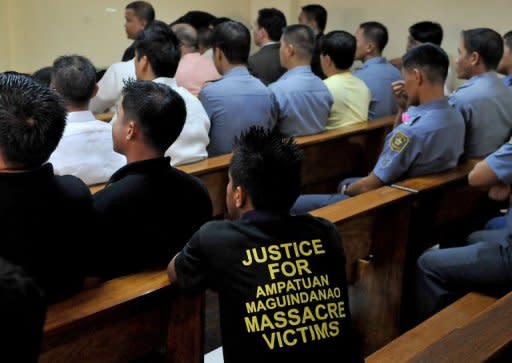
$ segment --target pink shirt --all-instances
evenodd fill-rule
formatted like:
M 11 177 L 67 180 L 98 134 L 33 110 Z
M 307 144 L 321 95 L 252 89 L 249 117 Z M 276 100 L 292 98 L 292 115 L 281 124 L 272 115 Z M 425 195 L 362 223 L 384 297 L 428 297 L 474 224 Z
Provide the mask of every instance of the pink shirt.
M 198 95 L 202 87 L 205 82 L 219 79 L 222 76 L 218 73 L 212 60 L 201 56 L 197 51 L 196 53 L 190 53 L 183 56 L 180 61 L 176 73 L 175 78 L 178 85 L 187 89 L 191 93 L 196 96 Z

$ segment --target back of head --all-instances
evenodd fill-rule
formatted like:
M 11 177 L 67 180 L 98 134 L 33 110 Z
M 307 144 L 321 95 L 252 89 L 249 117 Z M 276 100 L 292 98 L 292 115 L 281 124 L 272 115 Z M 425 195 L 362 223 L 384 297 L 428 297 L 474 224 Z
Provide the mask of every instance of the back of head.
M 61 99 L 58 94 L 39 84 L 30 78 L 19 74 L 0 74 L 0 148 L 4 161 L 9 168 L 24 169 L 36 168 L 45 163 L 57 146 L 62 136 L 65 126 L 67 112 Z
M 187 113 L 185 103 L 181 96 L 175 91 L 166 85 L 157 83 L 150 81 L 128 81 L 123 89 L 122 105 L 124 113 L 124 121 L 128 119 L 135 121 L 141 129 L 145 142 L 153 148 L 164 153 L 178 137 L 182 130 L 184 125 Z
M 251 39 L 249 30 L 241 23 L 233 21 L 227 21 L 216 26 L 213 35 L 212 46 L 221 50 L 224 54 L 230 64 L 246 64 L 248 60 L 250 49 L 250 43 Z
M 388 42 L 388 32 L 386 27 L 382 24 L 378 22 L 372 22 L 366 22 L 359 25 L 363 32 L 363 35 L 367 41 L 372 42 L 377 49 L 378 49 L 379 53 L 382 53 Z
M 307 5 L 303 7 L 302 6 L 302 10 L 306 16 L 310 21 L 313 20 L 316 22 L 318 29 L 322 32 L 324 31 L 326 26 L 327 20 L 327 13 L 326 9 L 322 6 L 317 4 L 313 4 L 311 5 Z
M 52 67 L 44 67 L 32 73 L 32 78 L 37 82 L 47 87 L 50 87 L 52 72 Z
M 503 37 L 505 45 L 511 50 L 512 50 L 512 31 L 508 31 L 510 32 L 505 33 Z
M 347 32 L 343 31 L 333 31 L 322 37 L 320 45 L 320 51 L 322 55 L 328 55 L 334 63 L 337 69 L 342 70 L 348 69 L 352 66 L 356 49 L 356 40 L 354 36 Z
M 410 49 L 402 58 L 403 68 L 407 70 L 411 70 L 415 68 L 420 69 L 425 74 L 427 79 L 432 83 L 439 84 L 440 88 L 443 86 L 447 75 L 449 64 L 449 59 L 445 51 L 437 45 L 430 43 L 426 43 Z
M 179 42 L 177 38 L 168 25 L 160 21 L 155 20 L 151 25 L 139 33 L 134 44 L 136 55 L 138 60 L 146 55 L 156 77 L 174 77 L 180 58 L 180 54 L 178 46 Z
M 31 362 L 37 362 L 38 358 L 45 317 L 46 305 L 45 300 L 41 291 L 30 277 L 19 267 L 12 264 L 4 259 L 0 258 L 0 320 L 2 323 L 2 328 L 6 334 L 2 334 L 2 356 L 6 361 Z
M 219 25 L 223 23 L 233 21 L 233 20 L 227 17 L 218 17 L 211 20 L 208 25 L 209 28 L 214 29 Z
M 283 31 L 283 40 L 286 44 L 293 45 L 295 49 L 298 58 L 305 60 L 311 59 L 313 53 L 315 41 L 315 37 L 313 31 L 308 27 L 304 25 L 296 24 L 285 27 Z
M 202 11 L 189 11 L 184 15 L 179 18 L 172 23 L 172 25 L 182 23 L 190 24 L 192 26 L 197 30 L 201 28 L 207 28 L 210 22 L 217 17 L 209 13 Z
M 198 46 L 197 32 L 194 27 L 188 24 L 184 23 L 180 23 L 172 25 L 172 30 L 182 45 L 186 47 L 191 49 L 196 50 Z
M 132 9 L 138 19 L 145 21 L 148 25 L 155 20 L 155 12 L 153 6 L 149 3 L 145 1 L 135 1 L 128 4 L 125 9 Z
M 254 209 L 276 212 L 288 212 L 300 194 L 301 182 L 302 152 L 292 138 L 284 138 L 277 128 L 271 131 L 258 126 L 253 126 L 248 130 L 242 133 L 240 137 L 235 139 L 233 155 L 229 170 L 234 186 L 241 186 L 246 189 L 250 197 Z
M 96 71 L 92 63 L 85 57 L 77 55 L 71 55 L 69 56 L 62 56 L 56 59 L 53 64 L 52 79 L 51 83 L 53 87 L 64 99 L 69 104 L 82 106 L 87 105 L 94 92 L 96 84 Z
M 257 25 L 261 28 L 265 29 L 267 33 L 270 40 L 277 42 L 279 41 L 282 35 L 283 28 L 287 25 L 285 16 L 281 11 L 275 8 L 265 8 L 258 11 Z
M 503 55 L 504 48 L 502 36 L 494 30 L 487 28 L 476 28 L 473 29 L 462 31 L 462 38 L 468 55 L 474 52 L 478 53 L 483 62 L 488 70 L 496 70 L 497 67 Z
M 413 24 L 409 29 L 409 33 L 412 38 L 416 41 L 422 43 L 432 43 L 440 46 L 442 42 L 443 38 L 443 30 L 440 24 L 434 22 L 428 21 L 424 21 Z

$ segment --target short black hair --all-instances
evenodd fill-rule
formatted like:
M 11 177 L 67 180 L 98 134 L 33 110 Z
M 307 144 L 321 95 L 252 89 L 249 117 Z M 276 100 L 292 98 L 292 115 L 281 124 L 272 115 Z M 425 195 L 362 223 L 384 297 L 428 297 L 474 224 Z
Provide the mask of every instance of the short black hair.
M 198 29 L 198 47 L 207 49 L 212 47 L 213 35 L 213 30 L 207 27 L 203 28 Z
M 270 39 L 277 42 L 279 41 L 282 35 L 283 28 L 287 25 L 286 19 L 283 13 L 279 10 L 275 8 L 263 8 L 258 11 L 257 25 L 261 28 L 265 29 Z
M 47 87 L 50 87 L 51 80 L 52 74 L 52 68 L 53 67 L 49 66 L 48 67 L 44 67 L 39 69 L 32 74 L 32 78 L 38 83 Z
M 246 189 L 255 209 L 278 212 L 288 212 L 296 200 L 300 193 L 301 184 L 302 152 L 292 138 L 285 138 L 277 128 L 269 130 L 259 126 L 253 126 L 235 138 L 233 154 L 229 169 L 234 187 L 241 186 Z
M 409 33 L 412 38 L 417 41 L 423 43 L 432 43 L 440 46 L 442 42 L 443 38 L 443 30 L 440 24 L 435 22 L 429 21 L 424 21 L 413 24 L 409 28 Z
M 426 43 L 410 49 L 402 58 L 403 68 L 409 70 L 413 68 L 419 68 L 424 72 L 428 80 L 433 83 L 437 83 L 443 85 L 447 76 L 449 65 L 449 58 L 445 51 L 438 45 L 431 43 Z
M 151 25 L 147 27 L 138 34 L 134 44 L 136 55 L 139 61 L 143 56 L 147 57 L 153 71 L 157 77 L 174 77 L 180 58 L 179 41 L 168 25 L 161 21 L 155 20 Z
M 512 31 L 508 31 L 510 32 L 505 33 L 503 37 L 504 38 L 504 42 L 508 47 L 508 48 L 512 50 Z
M 315 43 L 315 37 L 313 31 L 308 27 L 304 25 L 299 24 L 295 24 L 286 27 L 283 31 L 283 39 L 286 43 L 294 46 L 299 57 L 304 58 L 311 58 L 314 49 Z
M 363 35 L 367 41 L 373 42 L 381 54 L 388 42 L 388 33 L 387 29 L 384 25 L 378 22 L 372 21 L 370 22 L 365 22 L 360 24 L 359 26 L 363 31 Z
M 153 6 L 149 3 L 145 1 L 135 1 L 128 4 L 125 9 L 131 9 L 135 12 L 136 17 L 147 22 L 148 25 L 155 20 L 155 12 Z
M 216 26 L 213 33 L 212 46 L 221 50 L 224 54 L 230 64 L 246 64 L 248 60 L 250 49 L 250 41 L 251 39 L 249 29 L 240 22 L 231 21 L 227 21 Z
M 233 21 L 233 20 L 227 17 L 217 17 L 215 18 L 210 20 L 210 21 L 208 25 L 210 27 L 215 28 L 219 25 L 223 23 Z
M 40 349 L 40 345 L 42 336 L 46 310 L 46 303 L 43 292 L 39 288 L 32 279 L 22 268 L 13 264 L 0 257 L 0 319 L 4 333 L 2 336 L 2 355 L 4 358 L 9 357 L 16 361 L 23 362 L 37 362 Z
M 184 126 L 187 114 L 185 102 L 179 94 L 167 85 L 157 83 L 150 81 L 138 81 L 130 80 L 125 85 L 122 92 L 122 105 L 125 117 L 134 120 L 139 126 L 146 142 L 154 148 L 163 153 L 173 144 L 180 134 Z
M 210 22 L 217 17 L 207 12 L 194 10 L 195 11 L 189 11 L 185 14 L 179 18 L 174 21 L 171 25 L 182 23 L 186 23 L 191 25 L 197 30 L 204 27 L 208 27 Z
M 302 6 L 302 10 L 310 21 L 313 20 L 315 21 L 319 29 L 320 29 L 322 33 L 325 29 L 327 21 L 327 13 L 326 9 L 322 6 L 317 4 L 310 4 L 312 5 L 307 5 L 303 7 Z
M 356 49 L 356 40 L 353 35 L 345 31 L 332 31 L 321 38 L 320 45 L 320 50 L 321 54 L 329 56 L 334 63 L 337 69 L 343 70 L 348 69 L 352 66 Z
M 10 168 L 31 169 L 39 167 L 46 162 L 59 143 L 65 127 L 67 113 L 62 98 L 55 92 L 46 87 L 39 84 L 29 77 L 17 74 L 0 74 L 0 148 L 5 161 Z
M 51 84 L 56 91 L 63 97 L 66 102 L 79 105 L 86 104 L 91 98 L 96 85 L 96 70 L 92 63 L 85 57 L 78 55 L 70 55 L 68 56 L 62 56 L 56 59 L 53 64 L 52 79 Z
M 465 49 L 469 55 L 473 52 L 477 52 L 488 70 L 495 70 L 497 67 L 503 55 L 504 49 L 503 40 L 500 34 L 493 30 L 488 28 L 476 28 L 474 29 L 466 30 L 462 31 L 462 37 Z

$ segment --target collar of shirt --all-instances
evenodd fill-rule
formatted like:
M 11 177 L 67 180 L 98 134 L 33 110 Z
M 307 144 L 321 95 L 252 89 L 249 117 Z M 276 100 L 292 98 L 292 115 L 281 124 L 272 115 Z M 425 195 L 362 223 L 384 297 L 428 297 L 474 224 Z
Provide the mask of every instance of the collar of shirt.
M 166 77 L 159 77 L 153 80 L 153 82 L 157 83 L 164 84 L 172 88 L 176 88 L 177 86 L 176 80 L 174 78 Z
M 0 182 L 10 182 L 14 181 L 17 183 L 26 180 L 34 181 L 41 180 L 39 181 L 47 180 L 55 175 L 54 174 L 53 167 L 51 163 L 47 163 L 35 169 L 25 170 L 17 172 L 0 172 Z
M 409 119 L 404 123 L 408 125 L 412 124 L 416 121 L 425 113 L 432 110 L 439 109 L 445 109 L 450 107 L 447 98 L 443 97 L 444 98 L 439 99 L 426 103 L 416 106 L 408 107 L 407 114 L 409 115 Z
M 167 170 L 170 166 L 170 157 L 161 157 L 157 158 L 140 161 L 130 163 L 121 168 L 112 175 L 109 181 L 109 184 L 113 183 L 131 174 L 150 174 L 154 172 L 159 172 L 163 170 Z
M 373 58 L 372 58 L 363 63 L 363 68 L 365 68 L 372 65 L 377 64 L 383 64 L 387 63 L 386 59 L 383 57 L 375 57 Z
M 512 86 L 512 74 L 510 75 L 509 75 L 503 78 L 503 83 L 507 86 L 509 87 Z
M 240 221 L 248 223 L 268 222 L 281 220 L 289 216 L 289 213 L 281 213 L 268 211 L 258 210 L 253 210 L 243 214 L 239 219 Z
M 471 86 L 478 82 L 479 80 L 487 78 L 497 78 L 497 76 L 496 72 L 490 71 L 492 72 L 486 72 L 476 75 L 472 77 L 465 83 L 458 88 L 455 92 L 459 91 L 460 90 Z
M 250 75 L 248 70 L 246 66 L 238 66 L 231 69 L 223 75 L 223 78 L 241 76 Z
M 67 115 L 66 122 L 69 123 L 75 123 L 93 121 L 95 120 L 94 114 L 90 111 L 88 109 L 87 111 L 83 111 L 69 112 Z
M 312 73 L 310 65 L 306 65 L 302 66 L 298 66 L 291 69 L 284 73 L 279 80 L 283 80 L 300 74 L 310 74 Z
M 272 45 L 279 44 L 280 42 L 273 41 L 269 41 L 269 42 L 261 46 L 260 48 L 266 47 Z

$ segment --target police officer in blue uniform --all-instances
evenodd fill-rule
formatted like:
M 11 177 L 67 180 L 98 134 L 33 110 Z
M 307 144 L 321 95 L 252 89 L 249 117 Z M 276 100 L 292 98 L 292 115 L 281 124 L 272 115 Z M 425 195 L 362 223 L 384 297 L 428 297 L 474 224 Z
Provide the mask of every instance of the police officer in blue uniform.
M 401 111 L 409 105 L 407 112 L 402 114 L 402 122 L 387 136 L 384 148 L 373 170 L 368 176 L 351 183 L 342 182 L 340 187 L 341 195 L 306 195 L 300 197 L 293 209 L 294 213 L 302 213 L 324 206 L 351 196 L 375 189 L 405 177 L 411 177 L 444 171 L 456 166 L 463 151 L 465 128 L 462 116 L 448 104 L 443 88 L 449 63 L 446 53 L 438 46 L 431 44 L 424 44 L 410 50 L 403 57 L 403 72 L 405 81 L 395 84 L 394 89 Z

